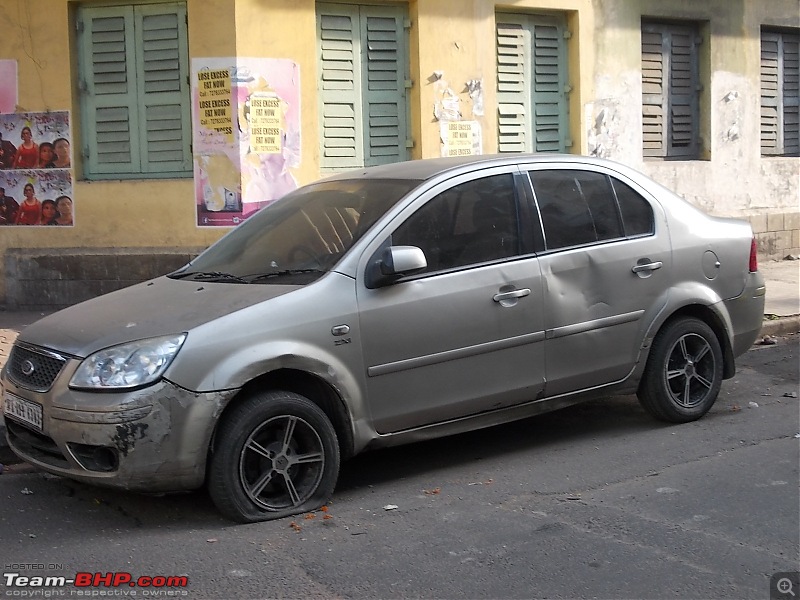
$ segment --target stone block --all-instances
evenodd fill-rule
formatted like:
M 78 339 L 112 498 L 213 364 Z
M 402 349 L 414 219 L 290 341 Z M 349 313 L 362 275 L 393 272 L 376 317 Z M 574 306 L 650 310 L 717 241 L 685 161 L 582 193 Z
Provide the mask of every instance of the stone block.
M 784 224 L 784 213 L 769 213 L 767 216 L 767 231 L 772 232 L 781 231 L 785 229 Z
M 767 226 L 767 215 L 763 214 L 759 215 L 754 215 L 749 217 L 749 220 L 753 229 L 754 233 L 758 234 L 761 233 L 765 233 L 768 231 Z

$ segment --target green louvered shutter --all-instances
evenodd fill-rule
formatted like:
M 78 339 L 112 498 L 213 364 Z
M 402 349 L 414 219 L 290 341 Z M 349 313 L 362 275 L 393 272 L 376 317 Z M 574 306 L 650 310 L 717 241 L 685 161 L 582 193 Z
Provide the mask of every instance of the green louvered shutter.
M 403 26 L 404 14 L 400 8 L 362 6 L 361 11 L 361 55 L 363 67 L 363 91 L 365 128 L 364 133 L 364 166 L 392 163 L 407 159 L 406 138 L 406 105 L 405 74 L 406 57 Z
M 555 16 L 502 14 L 497 16 L 498 119 L 498 151 L 503 152 L 564 152 L 569 147 L 566 42 L 566 29 L 564 19 Z
M 137 77 L 139 88 L 138 108 L 141 126 L 139 130 L 142 166 L 142 172 L 173 172 L 191 169 L 191 155 L 190 144 L 191 134 L 189 108 L 186 100 L 189 96 L 187 69 L 186 8 L 181 5 L 142 5 L 135 8 L 137 39 Z
M 134 62 L 130 59 L 135 53 L 134 15 L 131 7 L 109 7 L 81 11 L 81 47 L 82 81 L 81 88 L 85 92 L 81 103 L 83 123 L 85 128 L 87 171 L 91 173 L 118 174 L 137 172 L 141 168 L 139 153 L 136 71 Z
M 533 148 L 533 139 L 528 124 L 531 113 L 529 83 L 532 79 L 530 63 L 530 32 L 519 23 L 497 22 L 497 66 L 498 138 L 498 152 L 531 152 Z
M 167 176 L 191 174 L 191 166 L 186 9 L 181 3 L 95 8 L 81 8 L 78 15 L 79 22 L 81 110 L 84 129 L 85 174 L 90 178 L 137 176 L 148 174 Z
M 648 157 L 675 157 L 696 158 L 699 153 L 699 87 L 698 46 L 700 39 L 695 27 L 667 24 L 650 24 L 642 26 L 642 105 L 643 127 L 643 156 Z
M 565 150 L 567 145 L 567 108 L 566 93 L 567 83 L 565 74 L 566 52 L 564 41 L 564 27 L 560 21 L 550 17 L 534 17 L 533 60 L 533 95 L 535 146 L 536 152 L 560 152 Z
M 319 47 L 319 78 L 321 125 L 321 167 L 326 168 L 355 168 L 364 165 L 364 152 L 362 140 L 361 73 L 359 43 L 358 8 L 352 6 L 319 4 L 317 20 Z

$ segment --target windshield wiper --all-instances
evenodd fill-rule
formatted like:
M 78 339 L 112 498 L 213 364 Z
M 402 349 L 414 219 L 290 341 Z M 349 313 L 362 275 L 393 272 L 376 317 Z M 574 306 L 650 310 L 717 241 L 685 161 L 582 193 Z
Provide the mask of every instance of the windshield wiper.
M 247 276 L 247 282 L 250 283 L 278 277 L 312 273 L 324 273 L 325 271 L 319 269 L 307 268 L 302 269 L 285 269 L 251 276 Z
M 248 281 L 238 276 L 229 273 L 214 271 L 212 272 L 188 272 L 173 274 L 169 276 L 173 278 L 180 279 L 190 277 L 194 280 L 203 281 L 227 281 L 239 283 L 249 283 Z

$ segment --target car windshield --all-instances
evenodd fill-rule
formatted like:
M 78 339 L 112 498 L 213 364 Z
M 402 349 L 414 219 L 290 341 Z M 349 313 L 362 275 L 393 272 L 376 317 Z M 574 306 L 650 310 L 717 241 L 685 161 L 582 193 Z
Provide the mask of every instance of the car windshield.
M 308 283 L 330 270 L 363 234 L 386 212 L 420 182 L 412 180 L 356 179 L 321 182 L 303 187 L 264 208 L 229 233 L 183 268 L 170 274 L 171 278 L 233 283 Z

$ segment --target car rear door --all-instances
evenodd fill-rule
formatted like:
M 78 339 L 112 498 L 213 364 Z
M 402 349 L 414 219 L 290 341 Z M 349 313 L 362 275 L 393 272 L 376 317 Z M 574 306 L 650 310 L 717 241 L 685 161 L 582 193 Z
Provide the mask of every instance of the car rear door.
M 562 167 L 546 166 L 529 169 L 529 173 L 545 241 L 545 250 L 539 255 L 544 287 L 544 324 L 546 332 L 546 396 L 552 396 L 623 380 L 636 364 L 646 329 L 664 305 L 671 275 L 671 256 L 669 234 L 663 209 L 655 200 L 649 199 L 629 181 L 611 171 L 573 164 Z

